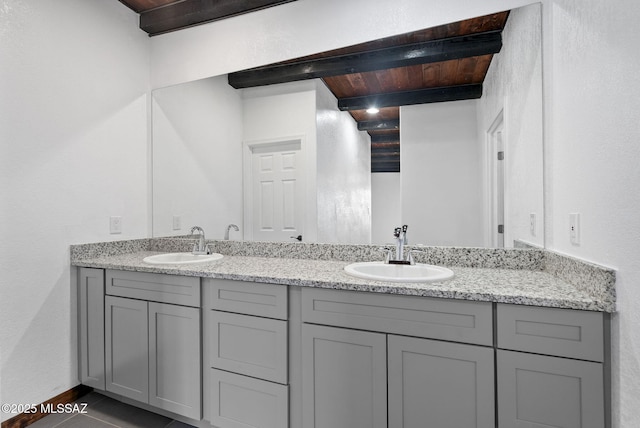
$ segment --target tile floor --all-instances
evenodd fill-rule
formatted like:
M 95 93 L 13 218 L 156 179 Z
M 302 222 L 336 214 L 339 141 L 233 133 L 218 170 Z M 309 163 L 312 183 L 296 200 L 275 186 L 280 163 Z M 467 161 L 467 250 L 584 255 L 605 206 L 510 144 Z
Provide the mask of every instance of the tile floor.
M 191 428 L 191 426 L 154 413 L 125 404 L 95 392 L 91 392 L 77 400 L 77 403 L 87 403 L 86 414 L 51 414 L 30 425 L 29 428 L 117 428 Z

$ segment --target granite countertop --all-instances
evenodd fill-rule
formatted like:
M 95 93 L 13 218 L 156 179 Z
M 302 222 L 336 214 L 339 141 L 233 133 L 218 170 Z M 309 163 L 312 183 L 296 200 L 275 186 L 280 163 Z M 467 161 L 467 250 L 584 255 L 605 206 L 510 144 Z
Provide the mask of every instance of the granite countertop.
M 596 298 L 591 293 L 542 270 L 486 268 L 448 266 L 455 274 L 454 278 L 443 282 L 423 283 L 394 283 L 359 279 L 346 274 L 343 268 L 351 262 L 343 261 L 225 255 L 223 259 L 211 262 L 187 265 L 151 265 L 142 261 L 145 256 L 162 253 L 155 251 L 137 251 L 123 254 L 104 255 L 88 258 L 72 258 L 72 266 L 88 267 L 226 279 L 299 286 L 382 293 L 495 302 L 609 312 L 615 311 L 615 304 L 609 301 Z

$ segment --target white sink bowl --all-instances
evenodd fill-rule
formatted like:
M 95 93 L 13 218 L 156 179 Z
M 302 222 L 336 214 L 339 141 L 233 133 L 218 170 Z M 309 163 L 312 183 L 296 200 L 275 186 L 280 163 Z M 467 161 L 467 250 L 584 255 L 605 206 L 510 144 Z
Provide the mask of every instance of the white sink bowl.
M 347 274 L 360 278 L 382 281 L 397 282 L 428 282 L 443 281 L 451 278 L 455 275 L 450 269 L 443 267 L 425 264 L 406 265 L 388 264 L 381 262 L 361 262 L 348 265 L 344 269 Z
M 151 264 L 171 264 L 175 265 L 190 264 L 203 263 L 218 260 L 223 258 L 223 254 L 214 253 L 206 255 L 195 255 L 186 251 L 185 253 L 169 253 L 150 256 L 144 258 L 143 262 Z

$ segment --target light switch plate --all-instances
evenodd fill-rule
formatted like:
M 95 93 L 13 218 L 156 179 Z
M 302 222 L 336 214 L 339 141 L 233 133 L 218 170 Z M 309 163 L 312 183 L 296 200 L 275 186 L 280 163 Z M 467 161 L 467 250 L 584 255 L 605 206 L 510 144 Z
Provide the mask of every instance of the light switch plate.
M 181 228 L 181 217 L 178 215 L 174 215 L 173 218 L 173 227 L 172 225 L 173 230 L 180 230 Z

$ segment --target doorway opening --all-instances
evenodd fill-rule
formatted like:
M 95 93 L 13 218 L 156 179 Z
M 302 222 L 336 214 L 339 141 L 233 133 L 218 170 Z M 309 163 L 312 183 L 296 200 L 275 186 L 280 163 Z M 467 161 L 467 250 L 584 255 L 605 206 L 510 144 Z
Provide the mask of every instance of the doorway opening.
M 490 246 L 496 248 L 505 248 L 505 243 L 505 198 L 505 168 L 504 164 L 505 154 L 505 146 L 504 115 L 502 109 L 487 131 L 487 151 L 488 195 L 489 217 L 488 226 Z

